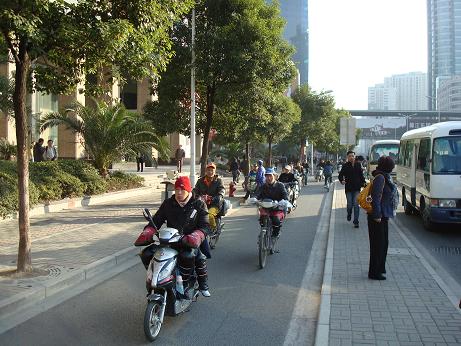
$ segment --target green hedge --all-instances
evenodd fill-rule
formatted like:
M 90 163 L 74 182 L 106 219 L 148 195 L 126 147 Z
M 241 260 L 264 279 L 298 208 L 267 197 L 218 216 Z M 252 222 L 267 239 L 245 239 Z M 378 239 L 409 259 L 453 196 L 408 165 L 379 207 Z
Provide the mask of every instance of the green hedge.
M 106 179 L 100 176 L 97 171 L 90 163 L 79 160 L 59 160 L 34 163 L 30 163 L 29 168 L 30 173 L 29 190 L 30 206 L 43 202 L 58 200 L 70 197 L 80 197 L 84 195 L 91 195 L 100 194 L 105 192 L 122 190 L 139 187 L 143 186 L 144 179 L 136 175 L 123 173 L 118 171 L 110 174 Z M 17 169 L 16 162 L 0 160 L 0 217 L 5 217 L 17 211 L 18 207 Z

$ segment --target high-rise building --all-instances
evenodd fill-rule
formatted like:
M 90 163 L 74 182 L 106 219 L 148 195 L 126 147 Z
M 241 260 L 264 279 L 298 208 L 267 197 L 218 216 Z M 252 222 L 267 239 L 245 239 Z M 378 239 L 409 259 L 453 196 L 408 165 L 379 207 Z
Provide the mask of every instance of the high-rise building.
M 373 87 L 368 87 L 368 110 L 397 110 L 397 92 L 396 88 L 387 87 L 383 84 L 377 84 Z
M 284 33 L 284 38 L 294 45 L 296 49 L 296 52 L 293 59 L 300 73 L 300 80 L 301 84 L 308 84 L 308 64 L 309 60 L 308 58 L 309 54 L 308 41 L 308 0 L 280 0 L 281 13 L 287 22 Z
M 461 75 L 461 1 L 457 0 L 427 0 L 428 20 L 428 96 L 430 96 L 428 101 L 431 110 L 436 109 L 437 94 L 437 90 L 441 82 L 457 75 Z
M 369 110 L 427 110 L 427 74 L 420 72 L 410 72 L 412 73 L 395 75 L 385 78 L 383 84 L 379 84 L 369 88 L 368 95 L 369 100 L 368 105 Z

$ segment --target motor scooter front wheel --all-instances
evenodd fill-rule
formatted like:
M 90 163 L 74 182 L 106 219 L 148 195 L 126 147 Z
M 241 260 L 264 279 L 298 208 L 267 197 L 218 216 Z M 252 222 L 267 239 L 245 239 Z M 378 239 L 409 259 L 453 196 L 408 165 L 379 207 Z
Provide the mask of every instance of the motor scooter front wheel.
M 162 324 L 162 306 L 159 302 L 155 301 L 150 301 L 147 306 L 144 317 L 144 331 L 146 336 L 149 341 L 154 341 L 157 337 L 159 335 Z

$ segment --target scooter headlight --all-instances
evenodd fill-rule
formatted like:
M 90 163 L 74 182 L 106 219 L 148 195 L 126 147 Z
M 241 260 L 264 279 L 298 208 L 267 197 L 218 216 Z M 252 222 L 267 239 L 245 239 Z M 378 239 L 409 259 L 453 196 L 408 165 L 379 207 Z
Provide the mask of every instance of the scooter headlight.
M 170 260 L 168 263 L 163 266 L 159 273 L 158 277 L 158 281 L 162 281 L 163 280 L 169 276 L 173 270 L 175 265 L 175 261 L 174 260 Z

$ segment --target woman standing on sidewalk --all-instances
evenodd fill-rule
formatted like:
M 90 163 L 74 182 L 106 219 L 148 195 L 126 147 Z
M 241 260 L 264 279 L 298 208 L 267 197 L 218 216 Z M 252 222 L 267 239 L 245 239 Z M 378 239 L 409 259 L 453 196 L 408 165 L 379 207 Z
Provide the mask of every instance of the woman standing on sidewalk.
M 387 278 L 382 275 L 386 273 L 385 265 L 388 247 L 388 219 L 394 217 L 395 203 L 394 198 L 397 188 L 393 182 L 390 174 L 394 168 L 395 164 L 391 157 L 386 156 L 382 156 L 378 161 L 377 169 L 371 173 L 374 177 L 371 189 L 372 205 L 372 211 L 368 216 L 368 227 L 370 247 L 370 257 L 368 277 L 374 280 L 384 280 Z

